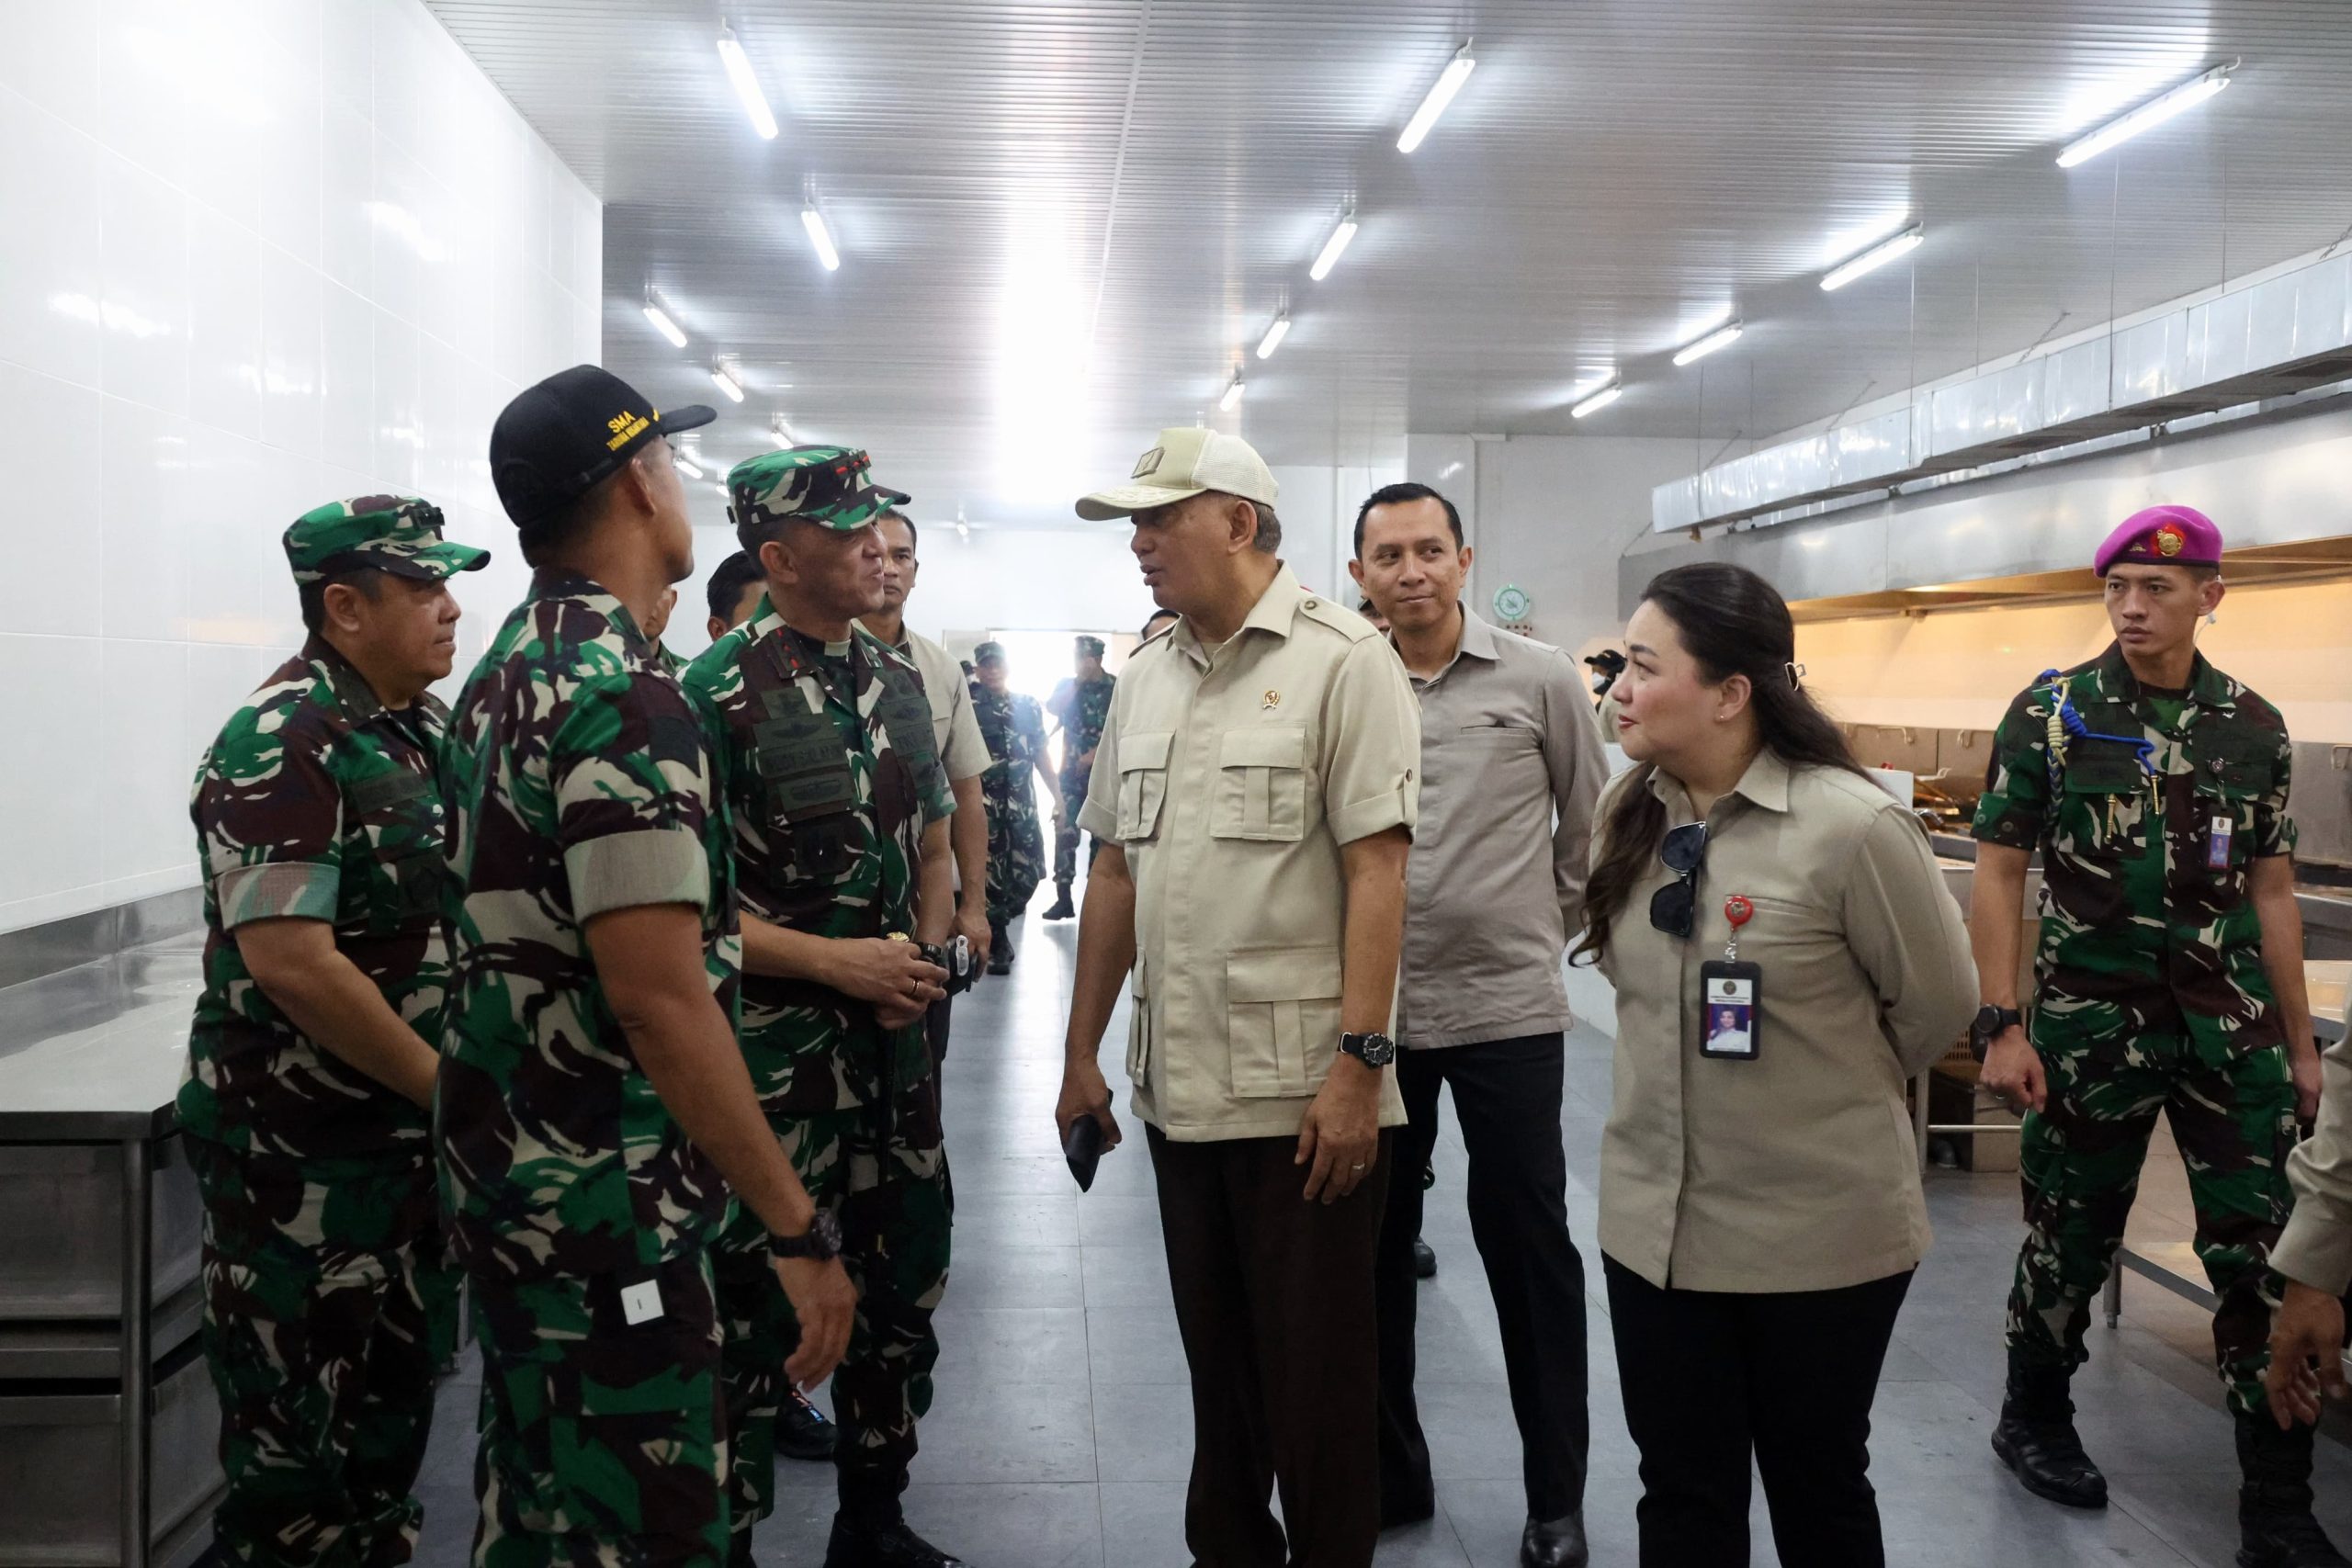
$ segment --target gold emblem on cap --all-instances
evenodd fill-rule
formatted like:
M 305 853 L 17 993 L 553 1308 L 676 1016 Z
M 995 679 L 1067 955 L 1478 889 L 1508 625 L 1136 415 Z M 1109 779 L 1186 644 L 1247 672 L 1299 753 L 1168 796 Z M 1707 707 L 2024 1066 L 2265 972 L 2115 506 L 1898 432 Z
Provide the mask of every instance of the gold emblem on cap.
M 2154 539 L 2159 553 L 2166 558 L 2177 556 L 2185 546 L 2184 536 L 2177 529 L 2168 525 L 2158 530 Z
M 1131 479 L 1139 479 L 1157 472 L 1165 456 L 1165 447 L 1155 447 L 1143 455 L 1131 475 Z
M 1261 711 L 1271 711 L 1278 707 L 1282 699 L 1279 691 L 1274 689 L 1268 689 L 1263 694 L 1261 701 Z

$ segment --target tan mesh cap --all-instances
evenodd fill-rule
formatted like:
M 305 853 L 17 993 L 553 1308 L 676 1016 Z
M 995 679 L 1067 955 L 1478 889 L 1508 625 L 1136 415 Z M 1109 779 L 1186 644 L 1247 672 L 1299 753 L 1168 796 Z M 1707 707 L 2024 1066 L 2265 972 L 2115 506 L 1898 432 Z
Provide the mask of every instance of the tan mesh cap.
M 1138 460 L 1127 484 L 1082 496 L 1076 503 L 1077 515 L 1091 522 L 1115 519 L 1214 491 L 1271 507 L 1276 503 L 1278 487 L 1266 464 L 1253 447 L 1240 438 L 1202 427 L 1172 427 L 1160 432 L 1155 445 Z

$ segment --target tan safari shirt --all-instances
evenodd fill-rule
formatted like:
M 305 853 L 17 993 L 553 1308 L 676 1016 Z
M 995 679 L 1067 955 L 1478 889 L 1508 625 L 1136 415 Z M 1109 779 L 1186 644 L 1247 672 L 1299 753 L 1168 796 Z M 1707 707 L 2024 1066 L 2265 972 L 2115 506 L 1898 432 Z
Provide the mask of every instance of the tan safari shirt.
M 977 720 L 967 679 L 958 661 L 941 645 L 907 628 L 897 649 L 915 664 L 933 716 L 935 750 L 948 779 L 954 784 L 980 776 L 992 763 Z
M 1136 960 L 1128 1061 L 1137 1114 L 1177 1142 L 1294 1136 L 1335 1055 L 1340 1029 L 1344 899 L 1341 846 L 1418 818 L 1419 711 L 1399 660 L 1364 619 L 1305 589 L 1285 565 L 1228 643 L 1204 649 L 1187 622 L 1136 651 L 1122 672 L 1079 822 L 1084 830 L 1122 844 L 1136 886 Z M 1381 1125 L 1400 1125 L 1407 1119 L 1392 1072 L 1383 1077 Z
M 2294 1206 L 2283 1235 L 2270 1251 L 2269 1265 L 2287 1279 L 2339 1297 L 2352 1287 L 2352 1038 L 2332 1043 L 2322 1056 L 2323 1084 L 2317 1124 L 2312 1136 L 2296 1146 L 2289 1157 L 2288 1173 L 2294 1193 Z
M 1766 751 L 1713 809 L 1691 938 L 1679 941 L 1649 924 L 1651 896 L 1673 876 L 1654 855 L 1613 921 L 1603 972 L 1617 987 L 1612 1109 L 1603 1134 L 1598 1230 L 1602 1252 L 1656 1286 L 1713 1292 L 1784 1292 L 1844 1288 L 1913 1269 L 1931 1240 L 1904 1084 L 1958 1041 L 1977 1007 L 1976 977 L 1960 910 L 1943 885 L 1925 837 L 1902 806 L 1872 782 L 1836 769 L 1789 766 Z M 1754 904 L 1737 955 L 1760 966 L 1758 1055 L 1751 1061 L 1701 1055 L 1700 965 L 1724 956 L 1727 897 L 1737 893 Z M 1694 819 L 1681 785 L 1660 773 L 1651 780 L 1673 827 Z M 1634 785 L 1629 773 L 1603 796 L 1602 824 L 1617 790 Z M 1605 826 L 1594 838 L 1595 863 L 1604 852 Z

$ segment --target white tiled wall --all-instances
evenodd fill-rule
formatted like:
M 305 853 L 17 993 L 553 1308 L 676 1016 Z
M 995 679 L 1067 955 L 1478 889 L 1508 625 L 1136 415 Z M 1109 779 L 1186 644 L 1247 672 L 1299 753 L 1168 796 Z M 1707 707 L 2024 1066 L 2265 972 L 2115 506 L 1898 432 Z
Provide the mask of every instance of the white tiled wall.
M 388 489 L 424 494 L 448 512 L 451 535 L 492 547 L 492 567 L 462 579 L 461 670 L 526 580 L 487 477 L 486 441 L 494 413 L 520 385 L 598 355 L 602 208 L 414 0 L 0 0 L 0 441 L 7 479 L 0 487 L 0 931 L 193 884 L 195 850 L 185 802 L 196 759 L 228 713 L 301 638 L 278 536 L 296 514 L 324 501 Z

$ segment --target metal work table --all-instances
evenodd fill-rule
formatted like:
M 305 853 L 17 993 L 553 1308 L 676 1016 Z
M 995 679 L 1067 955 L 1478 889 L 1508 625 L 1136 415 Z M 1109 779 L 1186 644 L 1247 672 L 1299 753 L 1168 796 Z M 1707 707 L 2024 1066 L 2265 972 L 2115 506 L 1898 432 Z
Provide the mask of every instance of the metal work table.
M 195 1346 L 201 1313 L 196 1276 L 201 1221 L 192 1177 L 180 1152 L 173 1105 L 184 1065 L 189 1013 L 199 987 L 200 938 L 191 933 L 0 989 L 0 1427 L 13 1430 L 0 1448 L 0 1493 L 13 1499 L 0 1524 L 0 1563 L 14 1568 L 84 1562 L 160 1568 L 198 1552 L 220 1479 L 213 1449 L 219 1414 Z M 109 1447 L 114 1485 L 104 1485 Z

